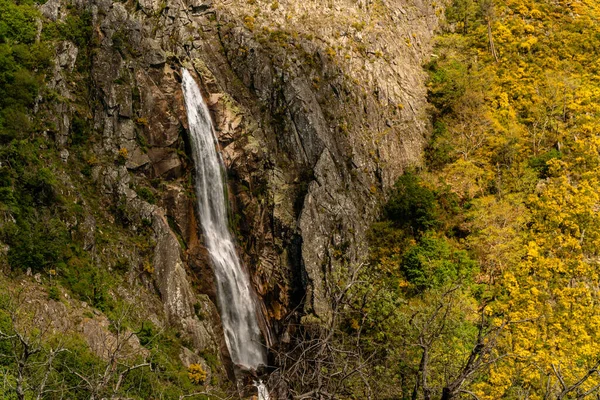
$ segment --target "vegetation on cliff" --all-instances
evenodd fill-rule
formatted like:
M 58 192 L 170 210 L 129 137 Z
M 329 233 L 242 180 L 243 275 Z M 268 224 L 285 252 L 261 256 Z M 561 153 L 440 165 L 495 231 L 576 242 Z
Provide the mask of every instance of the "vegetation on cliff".
M 371 228 L 369 266 L 363 266 L 343 307 L 337 307 L 340 329 L 334 336 L 331 357 L 340 366 L 334 375 L 349 371 L 344 387 L 375 398 L 470 398 L 487 399 L 508 398 L 555 399 L 595 397 L 600 390 L 600 350 L 598 250 L 600 180 L 598 55 L 600 48 L 600 6 L 594 1 L 501 0 L 491 1 L 455 0 L 448 5 L 444 29 L 437 38 L 435 52 L 429 65 L 429 99 L 433 107 L 433 134 L 425 153 L 425 167 L 401 176 L 383 213 L 383 219 Z M 344 289 L 348 279 L 341 279 L 339 288 Z
M 597 392 L 599 380 L 595 372 L 599 358 L 598 299 L 598 195 L 600 191 L 598 173 L 598 97 L 599 89 L 597 56 L 600 46 L 599 7 L 596 2 L 513 1 L 484 2 L 480 14 L 474 13 L 460 1 L 451 7 L 454 32 L 443 35 L 439 40 L 438 57 L 430 64 L 432 101 L 439 111 L 435 119 L 436 129 L 429 154 L 434 166 L 428 176 L 430 182 L 449 184 L 461 203 L 469 208 L 464 213 L 464 228 L 468 233 L 462 244 L 479 262 L 482 272 L 477 280 L 487 287 L 491 296 L 489 314 L 496 324 L 507 323 L 495 351 L 503 358 L 492 364 L 489 372 L 474 382 L 471 389 L 483 398 L 514 397 L 546 398 L 578 397 Z
M 600 392 L 600 314 L 599 310 L 600 179 L 599 100 L 600 7 L 595 0 L 454 0 L 447 5 L 445 27 L 436 40 L 435 53 L 425 67 L 429 74 L 429 100 L 433 107 L 433 130 L 422 168 L 406 172 L 396 183 L 378 221 L 369 232 L 369 262 L 351 266 L 345 254 L 347 243 L 332 245 L 327 257 L 336 258 L 343 269 L 332 272 L 325 292 L 331 300 L 331 319 L 324 323 L 305 316 L 289 347 L 274 355 L 280 370 L 272 376 L 284 380 L 286 390 L 300 398 L 532 398 L 582 398 Z M 44 1 L 0 0 L 0 266 L 3 274 L 0 299 L 0 398 L 175 398 L 205 391 L 201 385 L 216 383 L 214 354 L 203 355 L 209 366 L 192 359 L 188 370 L 182 363 L 180 350 L 188 344 L 179 332 L 160 328 L 132 304 L 143 300 L 126 298 L 131 280 L 153 285 L 151 221 L 139 221 L 134 232 L 126 200 L 99 196 L 90 177 L 98 164 L 125 165 L 130 155 L 124 147 L 112 158 L 94 153 L 93 107 L 98 106 L 89 77 L 95 41 L 90 13 L 73 7 L 61 22 L 44 21 L 36 7 Z M 66 99 L 48 85 L 53 73 L 56 45 L 66 39 L 80 50 L 70 81 L 78 97 Z M 356 36 L 351 49 L 329 47 L 328 55 L 343 54 L 348 61 L 361 52 L 388 67 L 387 49 L 363 49 L 360 32 L 379 29 L 379 25 L 349 24 Z M 57 126 L 50 105 L 65 104 L 73 111 L 67 144 L 56 145 Z M 261 28 L 256 38 L 284 50 L 292 33 Z M 150 204 L 160 201 L 148 181 L 129 185 L 139 198 Z M 113 36 L 113 46 L 121 48 L 126 40 L 122 32 Z M 242 22 L 251 32 L 258 23 L 249 15 Z M 94 348 L 91 332 L 102 332 Z M 135 122 L 142 127 L 149 122 L 141 115 Z M 275 1 L 270 11 L 283 12 Z M 315 86 L 325 83 L 315 76 Z
M 430 75 L 429 98 L 435 108 L 433 137 L 426 151 L 426 168 L 402 177 L 385 211 L 385 220 L 374 225 L 371 243 L 372 264 L 364 294 L 375 291 L 372 302 L 361 302 L 351 326 L 360 327 L 362 336 L 380 355 L 380 374 L 387 376 L 389 397 L 418 398 L 469 396 L 484 399 L 511 398 L 579 398 L 594 395 L 599 391 L 600 330 L 598 323 L 598 262 L 599 153 L 598 96 L 600 92 L 597 57 L 600 48 L 599 7 L 595 1 L 496 0 L 492 1 L 456 0 L 447 8 L 445 29 L 438 37 L 435 54 L 427 67 Z
M 96 43 L 93 36 L 91 15 L 86 8 L 68 7 L 65 18 L 56 22 L 44 19 L 37 8 L 46 1 L 20 0 L 0 0 L 0 272 L 0 380 L 0 397 L 4 399 L 80 399 L 122 397 L 143 399 L 158 398 L 176 399 L 195 392 L 194 398 L 206 398 L 204 384 L 218 383 L 218 377 L 208 371 L 219 363 L 209 353 L 204 357 L 210 365 L 192 363 L 189 372 L 181 360 L 180 349 L 188 344 L 178 331 L 158 326 L 148 319 L 150 305 L 141 300 L 142 286 L 130 288 L 127 275 L 135 273 L 139 279 L 153 274 L 150 261 L 153 245 L 148 221 L 143 221 L 135 232 L 128 230 L 133 216 L 121 200 L 100 197 L 91 179 L 92 169 L 101 164 L 119 164 L 119 153 L 114 159 L 97 157 L 93 150 L 95 142 L 91 120 L 96 103 L 90 79 L 91 59 Z M 58 47 L 67 41 L 80 48 L 68 78 L 74 97 L 64 98 L 50 81 L 55 79 Z M 57 145 L 59 130 L 55 109 L 71 110 L 68 141 L 62 146 Z M 147 187 L 135 187 L 142 199 L 154 202 L 153 194 Z

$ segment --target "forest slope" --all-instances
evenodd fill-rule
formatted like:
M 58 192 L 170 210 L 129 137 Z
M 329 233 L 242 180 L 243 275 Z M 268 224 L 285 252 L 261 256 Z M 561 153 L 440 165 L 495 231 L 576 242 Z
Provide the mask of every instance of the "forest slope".
M 461 366 L 466 366 L 472 354 L 482 357 L 482 369 L 465 389 L 481 398 L 574 398 L 597 393 L 599 380 L 596 372 L 600 354 L 599 263 L 600 217 L 599 97 L 600 7 L 596 1 L 501 0 L 485 1 L 456 0 L 447 8 L 444 32 L 438 37 L 434 60 L 426 67 L 430 70 L 429 97 L 435 107 L 433 137 L 426 151 L 427 169 L 420 172 L 421 187 L 432 191 L 432 211 L 439 222 L 420 228 L 429 233 L 415 236 L 416 243 L 402 246 L 401 277 L 413 288 L 427 265 L 439 274 L 441 267 L 431 267 L 431 239 L 447 241 L 458 251 L 466 251 L 478 267 L 471 272 L 472 284 L 455 274 L 453 282 L 469 289 L 467 298 L 476 304 L 465 317 L 487 335 L 481 346 L 494 345 L 489 354 L 474 352 L 480 340 L 473 336 Z M 422 257 L 418 263 L 410 262 L 415 251 Z M 456 332 L 452 342 L 469 337 Z M 461 264 L 454 255 L 454 271 Z

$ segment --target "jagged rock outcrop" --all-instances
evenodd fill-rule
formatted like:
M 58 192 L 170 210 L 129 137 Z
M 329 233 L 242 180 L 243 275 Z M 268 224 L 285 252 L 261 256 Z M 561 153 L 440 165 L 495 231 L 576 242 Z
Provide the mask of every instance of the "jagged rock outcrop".
M 197 300 L 183 262 L 181 258 L 181 248 L 174 233 L 170 229 L 165 216 L 159 211 L 154 211 L 152 225 L 155 232 L 157 242 L 153 261 L 157 284 L 164 305 L 165 313 L 171 325 L 179 327 L 191 339 L 195 349 L 216 352 L 215 344 L 220 342 L 214 333 L 215 318 L 210 318 L 200 320 L 196 312 L 211 316 L 216 315 L 216 310 L 210 301 L 201 302 Z
M 223 13 L 219 36 L 229 64 L 265 111 L 260 114 L 270 125 L 263 137 L 269 148 L 275 170 L 281 169 L 284 185 L 271 185 L 272 190 L 284 199 L 274 204 L 273 217 L 301 238 L 301 256 L 297 266 L 303 269 L 307 292 L 305 310 L 323 317 L 328 313 L 327 278 L 337 268 L 361 262 L 366 251 L 364 240 L 366 229 L 376 214 L 378 204 L 405 166 L 418 161 L 428 126 L 422 65 L 428 54 L 428 43 L 437 21 L 434 9 L 425 2 L 405 2 L 401 1 L 369 2 L 334 1 L 330 3 L 281 1 L 276 3 L 260 3 L 265 9 L 248 2 L 233 8 L 221 3 L 214 6 Z M 289 209 L 294 209 L 294 218 L 277 219 L 277 215 L 290 215 Z M 288 236 L 286 246 L 291 249 L 293 241 Z M 244 27 L 234 23 L 243 20 Z
M 208 315 L 217 314 L 209 298 L 199 296 L 199 291 L 214 299 L 214 285 L 195 213 L 185 119 L 179 72 L 183 65 L 194 70 L 210 105 L 228 170 L 233 219 L 241 253 L 263 305 L 263 312 L 276 338 L 285 334 L 281 322 L 295 308 L 327 320 L 331 274 L 362 262 L 366 253 L 364 237 L 371 221 L 376 217 L 380 201 L 405 167 L 418 161 L 428 131 L 424 79 L 421 66 L 429 54 L 429 42 L 437 21 L 434 7 L 426 1 L 311 1 L 243 2 L 184 0 L 141 0 L 122 3 L 108 0 L 49 0 L 41 10 L 51 20 L 63 18 L 67 3 L 90 11 L 96 45 L 90 66 L 96 104 L 92 128 L 101 136 L 94 142 L 94 153 L 104 161 L 93 165 L 92 174 L 107 197 L 131 214 L 127 226 L 134 231 L 150 220 L 154 235 L 154 281 L 164 304 L 166 319 L 189 334 L 197 351 L 223 347 L 220 329 L 214 318 L 199 321 L 197 309 Z M 64 83 L 79 50 L 67 41 L 57 48 L 57 70 L 51 84 L 67 98 L 71 93 Z M 60 106 L 55 142 L 60 146 L 66 144 L 75 110 Z M 133 189 L 142 182 L 153 182 L 158 200 L 153 207 Z

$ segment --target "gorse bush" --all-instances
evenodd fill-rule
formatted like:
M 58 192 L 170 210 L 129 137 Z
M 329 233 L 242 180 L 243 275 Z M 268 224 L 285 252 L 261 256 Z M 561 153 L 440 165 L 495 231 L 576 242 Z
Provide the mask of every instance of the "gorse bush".
M 600 381 L 596 374 L 598 350 L 595 345 L 600 337 L 595 306 L 599 302 L 597 262 L 600 220 L 596 211 L 600 189 L 598 153 L 599 88 L 597 55 L 600 48 L 600 3 L 592 1 L 572 2 L 540 0 L 453 0 L 446 9 L 445 31 L 436 40 L 435 56 L 429 65 L 429 99 L 435 107 L 433 114 L 434 132 L 427 151 L 432 186 L 449 185 L 463 207 L 457 219 L 461 239 L 448 242 L 458 250 L 467 251 L 479 266 L 472 280 L 478 282 L 484 295 L 473 297 L 497 321 L 511 321 L 511 326 L 498 339 L 496 354 L 506 355 L 467 387 L 474 397 L 486 399 L 528 397 L 537 398 L 597 397 Z M 456 277 L 452 265 L 437 261 L 438 255 L 451 262 L 456 258 L 433 243 L 417 240 L 402 258 L 402 267 L 409 286 L 421 281 L 423 286 L 448 277 L 431 271 L 445 271 Z M 433 239 L 442 239 L 442 234 L 437 227 Z
M 207 373 L 204 369 L 200 364 L 191 364 L 188 369 L 188 376 L 191 382 L 197 385 L 204 384 L 207 378 Z

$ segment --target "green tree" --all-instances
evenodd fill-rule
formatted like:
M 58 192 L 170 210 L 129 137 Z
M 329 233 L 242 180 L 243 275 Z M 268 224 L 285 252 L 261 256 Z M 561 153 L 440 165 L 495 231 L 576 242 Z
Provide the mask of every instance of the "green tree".
M 418 177 L 414 174 L 409 172 L 401 176 L 396 183 L 393 191 L 387 204 L 384 209 L 386 218 L 395 223 L 400 227 L 412 229 L 416 233 L 421 233 L 438 225 L 438 214 L 435 195 L 431 190 L 421 184 Z
M 462 250 L 453 249 L 446 239 L 436 237 L 431 232 L 421 237 L 418 243 L 407 250 L 404 254 L 401 264 L 401 270 L 409 283 L 419 292 L 431 288 L 439 288 L 445 285 L 458 283 L 467 284 L 472 281 L 474 275 L 477 271 L 477 265 L 474 261 L 470 259 L 466 251 Z

